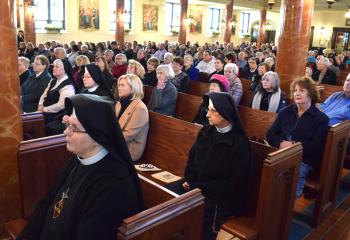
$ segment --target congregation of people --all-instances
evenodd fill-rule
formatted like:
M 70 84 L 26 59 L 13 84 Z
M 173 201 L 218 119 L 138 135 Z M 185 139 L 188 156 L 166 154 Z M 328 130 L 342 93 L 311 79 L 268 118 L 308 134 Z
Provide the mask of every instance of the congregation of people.
M 22 113 L 43 112 L 46 135 L 65 134 L 67 139 L 67 149 L 76 154 L 60 175 L 53 189 L 40 205 L 19 239 L 52 239 L 56 235 L 64 239 L 91 239 L 103 232 L 104 239 L 112 239 L 122 219 L 142 210 L 142 199 L 135 169 L 132 164 L 140 160 L 145 149 L 149 127 L 149 110 L 175 118 L 178 93 L 190 93 L 190 81 L 203 81 L 209 83 L 208 93 L 204 95 L 197 113 L 192 122 L 203 126 L 190 150 L 184 176 L 180 183 L 185 192 L 199 187 L 205 197 L 203 229 L 203 239 L 215 239 L 223 223 L 232 216 L 237 216 L 244 207 L 244 199 L 247 193 L 246 187 L 252 167 L 249 139 L 239 114 L 238 107 L 244 94 L 242 80 L 249 80 L 252 94 L 251 108 L 278 114 L 266 137 L 268 144 L 277 148 L 286 148 L 297 142 L 302 143 L 303 153 L 296 193 L 296 197 L 301 197 L 307 176 L 318 169 L 329 126 L 345 121 L 350 119 L 350 74 L 344 79 L 339 79 L 339 72 L 346 66 L 347 56 L 331 53 L 326 56 L 322 52 L 310 50 L 304 57 L 308 59 L 305 74 L 291 82 L 289 98 L 280 88 L 281 80 L 275 69 L 276 54 L 278 50 L 274 43 L 266 43 L 259 47 L 254 43 L 244 42 L 238 46 L 220 43 L 199 45 L 188 42 L 183 44 L 164 42 L 157 44 L 151 41 L 122 43 L 115 42 L 85 43 L 73 41 L 62 45 L 55 41 L 35 45 L 20 41 L 18 51 L 18 67 L 20 82 Z M 335 93 L 319 105 L 320 84 L 335 85 L 344 80 L 343 91 Z M 57 203 L 64 200 L 69 211 L 55 212 L 63 218 L 50 217 Z M 103 204 L 128 202 L 125 209 L 104 210 Z M 147 105 L 143 102 L 144 86 L 153 86 L 152 94 Z M 69 205 L 63 194 L 71 194 L 78 197 Z M 78 228 L 66 227 L 68 222 Z M 79 189 L 84 191 L 78 199 Z M 91 229 L 98 225 L 102 230 Z M 122 199 L 115 199 L 118 192 Z M 88 204 L 96 207 L 88 210 Z M 104 222 L 97 221 L 103 215 Z M 59 233 L 56 229 L 65 229 Z M 121 170 L 113 172 L 116 167 Z M 120 174 L 119 178 L 112 174 Z M 130 185 L 135 187 L 130 191 Z

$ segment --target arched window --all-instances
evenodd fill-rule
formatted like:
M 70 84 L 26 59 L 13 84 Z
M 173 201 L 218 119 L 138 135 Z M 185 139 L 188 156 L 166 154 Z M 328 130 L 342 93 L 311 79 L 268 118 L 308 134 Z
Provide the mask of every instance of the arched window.
M 132 0 L 124 0 L 124 28 L 127 29 L 131 29 L 132 27 Z M 112 31 L 116 31 L 116 0 L 109 0 L 109 10 L 110 8 L 109 16 L 110 14 L 109 21 L 109 30 Z
M 240 35 L 249 35 L 250 16 L 250 13 L 245 12 L 241 12 L 240 15 Z
M 49 24 L 58 28 L 65 29 L 65 21 L 66 23 L 65 14 L 65 0 L 34 0 L 35 9 L 34 11 L 35 29 L 38 30 L 44 30 Z

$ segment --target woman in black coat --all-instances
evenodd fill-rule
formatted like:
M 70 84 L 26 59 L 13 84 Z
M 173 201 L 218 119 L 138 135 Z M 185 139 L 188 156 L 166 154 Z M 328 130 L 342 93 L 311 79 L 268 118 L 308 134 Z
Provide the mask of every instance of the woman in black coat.
M 52 188 L 45 197 L 37 206 L 27 225 L 17 239 L 22 240 L 36 240 L 40 239 L 61 240 L 94 240 L 98 239 L 109 240 L 116 239 L 117 231 L 123 219 L 139 212 L 143 207 L 142 195 L 137 174 L 134 167 L 121 130 L 115 115 L 113 103 L 103 100 L 100 96 L 86 95 L 76 95 L 66 100 L 65 105 L 68 114 L 63 117 L 66 128 L 64 132 L 67 140 L 67 149 L 74 154 L 60 173 Z
M 243 208 L 247 184 L 251 167 L 251 154 L 249 142 L 244 130 L 233 99 L 228 93 L 222 93 L 210 92 L 204 99 L 208 104 L 208 114 L 209 126 L 204 126 L 199 133 L 196 140 L 189 153 L 189 159 L 185 171 L 185 181 L 182 186 L 186 190 L 190 190 L 196 188 L 200 188 L 205 198 L 205 207 L 203 227 L 203 239 L 208 240 L 216 239 L 217 233 L 220 229 L 222 224 L 231 216 L 238 215 Z

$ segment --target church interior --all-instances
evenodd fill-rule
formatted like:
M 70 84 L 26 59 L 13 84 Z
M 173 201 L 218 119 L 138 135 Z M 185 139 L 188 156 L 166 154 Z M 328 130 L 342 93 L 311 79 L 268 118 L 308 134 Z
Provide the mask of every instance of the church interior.
M 8 0 L 0 2 L 0 106 L 0 240 L 21 239 L 84 239 L 74 224 L 68 228 L 75 234 L 49 238 L 52 225 L 65 223 L 52 223 L 57 219 L 40 219 L 43 230 L 39 230 L 33 218 L 38 218 L 36 206 L 61 179 L 61 169 L 67 165 L 68 159 L 85 160 L 76 150 L 69 149 L 75 135 L 89 135 L 113 158 L 120 159 L 125 145 L 129 150 L 126 155 L 129 175 L 136 176 L 137 187 L 143 196 L 143 210 L 135 211 L 113 228 L 114 239 L 195 240 L 205 239 L 230 240 L 242 239 L 247 240 L 350 240 L 350 25 L 350 0 Z M 112 141 L 100 141 L 80 118 L 79 108 L 75 106 L 74 96 L 95 94 L 109 99 L 117 123 L 122 147 L 115 151 L 108 148 Z M 235 164 L 222 159 L 234 160 L 244 155 L 246 139 L 249 163 L 231 171 L 227 168 Z M 64 205 L 73 207 L 64 196 L 75 183 L 71 183 L 54 207 L 58 218 Z M 136 96 L 147 115 L 132 115 Z M 136 127 L 125 130 L 135 120 L 139 126 L 145 118 L 147 127 L 134 133 Z M 243 140 L 224 139 L 224 135 L 235 131 Z M 205 148 L 198 144 L 208 141 L 206 129 L 216 131 Z M 66 120 L 73 116 L 81 122 L 82 130 Z M 96 236 L 90 235 L 89 239 L 110 239 L 92 230 Z M 122 83 L 124 79 L 129 89 L 128 97 L 124 97 Z M 97 119 L 107 117 L 100 114 L 102 107 L 91 114 Z M 172 105 L 161 108 L 170 97 L 174 93 Z M 69 102 L 72 97 L 73 110 L 67 118 Z M 214 91 L 229 96 L 229 100 L 214 95 Z M 199 176 L 191 177 L 191 167 L 199 171 Z M 299 195 L 302 170 L 306 171 Z M 39 231 L 39 235 L 24 235 L 32 230 Z M 94 85 L 89 88 L 86 78 L 92 79 Z M 221 123 L 215 123 L 215 113 Z M 25 102 L 34 101 L 30 108 Z M 292 111 L 294 115 L 282 118 Z M 49 101 L 50 94 L 57 96 Z M 205 224 L 209 217 L 212 224 Z M 104 130 L 105 138 L 110 133 Z M 321 122 L 323 116 L 328 122 Z

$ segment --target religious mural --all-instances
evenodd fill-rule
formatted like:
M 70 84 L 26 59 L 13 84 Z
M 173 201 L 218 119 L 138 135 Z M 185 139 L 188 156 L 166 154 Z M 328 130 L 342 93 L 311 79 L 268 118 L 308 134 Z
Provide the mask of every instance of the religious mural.
M 158 31 L 158 6 L 154 5 L 148 5 L 144 4 L 143 7 L 143 31 Z
M 195 10 L 191 9 L 190 12 L 191 21 L 190 28 L 190 32 L 193 33 L 202 33 L 202 11 Z
M 99 0 L 78 0 L 79 2 L 79 29 L 94 30 L 98 30 L 99 28 Z

